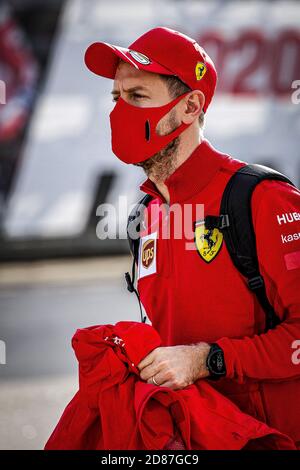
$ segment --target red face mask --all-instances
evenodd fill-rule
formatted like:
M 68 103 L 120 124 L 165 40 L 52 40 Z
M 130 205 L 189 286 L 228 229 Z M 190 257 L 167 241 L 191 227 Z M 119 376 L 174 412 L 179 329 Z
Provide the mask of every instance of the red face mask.
M 119 98 L 113 110 L 110 114 L 110 120 L 112 135 L 112 148 L 113 152 L 119 159 L 128 164 L 137 163 L 141 162 L 149 158 L 158 152 L 186 129 L 190 124 L 181 123 L 175 130 L 168 134 L 162 136 L 157 134 L 156 129 L 158 123 L 188 92 L 165 105 L 158 107 L 137 107 L 129 104 L 121 98 Z

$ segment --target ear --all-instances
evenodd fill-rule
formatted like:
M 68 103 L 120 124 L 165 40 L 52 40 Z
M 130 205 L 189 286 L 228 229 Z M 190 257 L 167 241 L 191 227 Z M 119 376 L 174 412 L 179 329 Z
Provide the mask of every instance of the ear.
M 189 124 L 196 120 L 199 116 L 203 108 L 205 101 L 205 97 L 203 93 L 199 90 L 194 90 L 186 96 L 184 102 L 183 112 L 181 118 L 183 123 Z

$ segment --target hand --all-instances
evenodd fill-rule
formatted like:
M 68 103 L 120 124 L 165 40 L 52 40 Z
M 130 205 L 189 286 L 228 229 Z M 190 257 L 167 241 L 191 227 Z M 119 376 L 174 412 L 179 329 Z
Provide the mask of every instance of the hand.
M 137 366 L 140 371 L 140 377 L 148 383 L 153 383 L 152 378 L 154 376 L 157 383 L 161 386 L 170 388 L 174 390 L 178 389 L 182 389 L 192 384 L 197 380 L 209 376 L 209 372 L 206 367 L 206 361 L 210 348 L 209 344 L 203 342 L 191 345 L 183 345 L 167 347 L 159 347 L 155 349 L 142 360 Z

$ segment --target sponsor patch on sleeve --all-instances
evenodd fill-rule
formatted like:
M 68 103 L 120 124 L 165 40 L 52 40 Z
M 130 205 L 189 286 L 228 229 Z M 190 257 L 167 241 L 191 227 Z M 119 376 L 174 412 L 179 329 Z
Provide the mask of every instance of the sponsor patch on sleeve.
M 300 267 L 300 250 L 293 252 L 284 255 L 284 259 L 287 270 L 299 269 Z

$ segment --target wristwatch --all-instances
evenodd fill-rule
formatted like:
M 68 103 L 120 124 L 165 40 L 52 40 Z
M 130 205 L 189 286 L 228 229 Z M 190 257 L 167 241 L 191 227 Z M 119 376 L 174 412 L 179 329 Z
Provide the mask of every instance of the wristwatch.
M 226 376 L 226 369 L 224 355 L 223 351 L 219 346 L 218 344 L 212 342 L 210 350 L 208 354 L 206 362 L 206 366 L 209 371 L 210 374 L 208 378 L 212 380 L 218 380 L 223 377 Z

